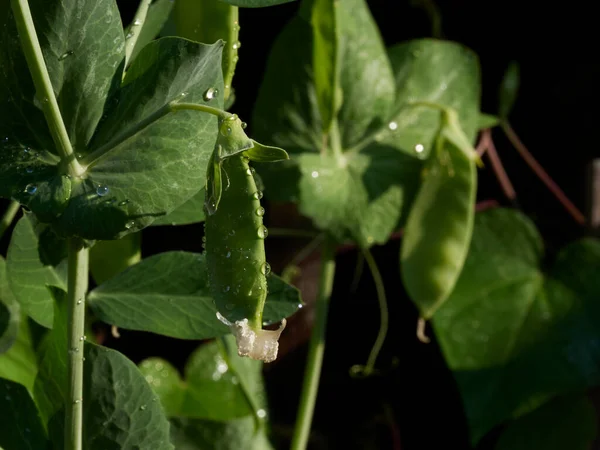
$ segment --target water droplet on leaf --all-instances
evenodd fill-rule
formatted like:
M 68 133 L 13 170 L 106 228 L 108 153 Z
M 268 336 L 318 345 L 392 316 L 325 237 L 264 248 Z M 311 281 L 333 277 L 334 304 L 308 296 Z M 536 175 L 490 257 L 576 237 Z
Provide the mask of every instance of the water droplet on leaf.
M 415 147 L 415 151 L 418 153 L 419 153 L 423 152 L 424 148 L 425 147 L 421 144 L 417 144 Z
M 397 130 L 398 126 L 397 122 L 393 121 L 388 124 L 388 128 L 393 131 Z
M 38 188 L 37 187 L 36 185 L 32 184 L 28 184 L 25 188 L 25 192 L 28 194 L 32 195 L 36 193 Z
M 209 88 L 204 92 L 203 97 L 204 101 L 210 101 L 217 97 L 218 93 L 218 90 L 213 88 Z
M 313 179 L 314 178 L 318 178 L 319 176 L 319 172 L 317 171 L 312 171 L 311 175 Z
M 108 194 L 109 193 L 109 189 L 107 186 L 101 185 L 97 187 L 96 192 L 98 196 L 102 197 Z
M 64 60 L 68 57 L 72 55 L 73 55 L 74 52 L 71 50 L 69 51 L 68 51 L 59 56 L 59 58 L 57 58 L 61 61 Z

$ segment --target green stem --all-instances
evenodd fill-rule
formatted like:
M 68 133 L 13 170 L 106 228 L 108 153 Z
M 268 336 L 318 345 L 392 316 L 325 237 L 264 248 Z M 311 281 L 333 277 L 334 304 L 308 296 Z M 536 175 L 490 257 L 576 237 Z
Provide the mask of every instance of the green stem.
M 386 295 L 383 280 L 377 265 L 371 253 L 368 249 L 363 249 L 363 254 L 371 272 L 376 288 L 380 310 L 380 328 L 375 342 L 372 348 L 365 367 L 362 374 L 369 376 L 373 371 L 374 365 L 383 345 L 388 331 L 389 321 Z
M 79 177 L 85 172 L 76 159 L 65 125 L 63 121 L 39 42 L 27 0 L 11 0 L 11 4 L 23 50 L 33 81 L 47 123 L 58 153 L 62 161 L 66 166 L 67 173 L 74 177 Z
M 68 387 L 65 416 L 65 450 L 82 450 L 83 372 L 83 358 L 85 337 L 84 333 L 85 325 L 85 297 L 88 286 L 88 264 L 89 254 L 88 249 L 84 247 L 83 242 L 80 238 L 68 238 L 68 289 L 67 293 L 68 309 Z
M 142 120 L 138 122 L 131 127 L 121 132 L 110 141 L 85 157 L 80 161 L 86 170 L 99 162 L 115 148 L 125 141 L 168 114 L 176 112 L 180 110 L 191 110 L 209 113 L 218 117 L 222 120 L 227 119 L 231 114 L 223 110 L 205 105 L 188 103 L 179 103 L 174 101 L 165 105 Z
M 232 351 L 232 347 L 225 337 L 223 336 L 217 338 L 217 344 L 220 350 L 222 356 L 228 367 L 233 373 L 236 376 L 245 399 L 252 412 L 255 423 L 255 431 L 257 431 L 265 425 L 265 420 L 260 416 L 258 412 L 260 409 L 255 400 L 247 383 L 245 378 L 242 373 L 240 373 L 230 357 Z
M 0 239 L 6 230 L 11 224 L 19 209 L 20 205 L 19 203 L 12 200 L 4 214 L 0 220 Z
M 128 65 L 140 33 L 139 32 L 144 24 L 150 4 L 152 0 L 141 0 L 132 23 L 129 28 L 126 36 L 125 57 L 125 68 Z
M 325 346 L 325 337 L 329 299 L 332 291 L 335 271 L 335 245 L 329 236 L 324 245 L 321 258 L 322 262 L 319 290 L 316 303 L 315 321 L 311 336 L 307 363 L 305 371 L 303 387 L 291 446 L 291 450 L 305 450 L 308 442 L 318 389 Z
M 239 40 L 239 11 L 237 6 L 229 6 L 229 21 L 233 24 L 228 27 L 228 31 L 227 42 L 223 54 L 224 89 L 224 101 L 227 102 L 231 93 L 231 86 L 238 58 Z

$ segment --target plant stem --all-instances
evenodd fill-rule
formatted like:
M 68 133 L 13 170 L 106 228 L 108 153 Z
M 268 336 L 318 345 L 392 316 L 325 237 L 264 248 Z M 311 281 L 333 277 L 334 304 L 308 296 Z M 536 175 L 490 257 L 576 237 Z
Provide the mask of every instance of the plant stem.
M 145 21 L 147 15 L 148 9 L 150 5 L 152 0 L 141 0 L 132 23 L 128 29 L 128 32 L 126 36 L 125 57 L 125 68 L 129 64 L 130 60 L 132 54 L 139 36 L 139 31 L 142 27 Z
M 0 220 L 0 239 L 6 230 L 11 224 L 19 209 L 20 205 L 17 201 L 11 201 L 7 209 L 4 214 Z
M 88 262 L 89 254 L 88 249 L 84 247 L 83 242 L 80 238 L 68 238 L 68 289 L 67 293 L 68 309 L 68 387 L 65 416 L 65 450 L 82 450 L 83 372 L 83 365 L 85 317 L 85 297 L 88 286 Z
M 494 144 L 491 134 L 491 129 L 483 130 L 483 139 L 485 139 L 487 150 L 487 155 L 490 161 L 492 168 L 501 187 L 506 197 L 514 204 L 517 196 L 516 192 L 505 170 Z
M 306 449 L 310 431 L 318 389 L 325 346 L 325 337 L 329 299 L 332 291 L 335 271 L 335 244 L 329 236 L 323 246 L 321 258 L 321 270 L 319 291 L 316 303 L 315 320 L 314 326 L 312 331 L 306 368 L 298 413 L 291 445 L 291 450 L 302 450 Z
M 239 11 L 237 6 L 227 5 L 229 18 L 233 25 L 228 28 L 227 44 L 226 45 L 223 52 L 224 93 L 224 101 L 227 102 L 231 93 L 231 86 L 237 63 L 239 44 Z
M 85 172 L 76 159 L 55 95 L 36 32 L 30 9 L 27 0 L 10 0 L 22 47 L 33 82 L 47 123 L 58 153 L 67 170 L 68 174 L 74 177 L 79 177 Z
M 387 302 L 383 280 L 377 265 L 370 251 L 367 248 L 363 249 L 363 254 L 371 272 L 376 288 L 380 311 L 380 328 L 375 342 L 372 348 L 365 367 L 362 373 L 367 376 L 373 372 L 374 365 L 384 343 L 388 330 L 389 322 Z
M 516 148 L 520 155 L 539 178 L 554 195 L 561 204 L 579 225 L 585 225 L 586 221 L 585 217 L 581 212 L 569 199 L 539 163 L 535 159 L 522 142 L 507 121 L 502 121 L 501 126 L 512 145 Z
M 191 110 L 209 113 L 218 117 L 223 120 L 232 115 L 220 109 L 200 104 L 184 103 L 179 103 L 173 100 L 131 127 L 123 131 L 106 144 L 100 147 L 85 157 L 81 161 L 82 165 L 86 170 L 101 161 L 101 159 L 107 155 L 116 147 L 125 141 L 168 114 L 182 110 Z

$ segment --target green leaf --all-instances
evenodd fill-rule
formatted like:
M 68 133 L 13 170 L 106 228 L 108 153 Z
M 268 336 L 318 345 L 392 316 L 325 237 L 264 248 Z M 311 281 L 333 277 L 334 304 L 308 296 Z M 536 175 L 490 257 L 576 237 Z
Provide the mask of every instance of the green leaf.
M 167 225 L 184 225 L 202 222 L 205 220 L 204 206 L 205 196 L 205 189 L 202 189 L 190 199 L 170 213 L 155 220 L 152 225 L 154 226 Z
M 10 380 L 25 386 L 30 393 L 33 393 L 34 386 L 34 382 L 37 372 L 37 362 L 34 350 L 28 321 L 26 316 L 22 315 L 15 342 L 8 351 L 0 355 L 0 378 Z
M 263 430 L 256 433 L 253 418 L 247 417 L 223 422 L 185 418 L 171 418 L 171 441 L 177 450 L 204 450 L 208 448 L 213 448 L 221 450 L 236 450 L 240 449 L 255 450 L 273 450 Z
M 480 96 L 480 70 L 477 56 L 469 49 L 454 42 L 429 39 L 419 39 L 396 45 L 388 49 L 396 83 L 396 112 L 390 120 L 388 128 L 381 136 L 381 140 L 403 150 L 410 154 L 416 154 L 422 158 L 426 158 L 431 150 L 441 123 L 439 111 L 425 106 L 411 106 L 410 103 L 423 102 L 433 102 L 451 109 L 457 112 L 460 125 L 469 140 L 473 142 L 478 128 Z
M 362 246 L 367 247 L 376 243 L 385 243 L 398 223 L 407 191 L 416 189 L 419 173 L 420 161 L 402 154 L 393 148 L 373 144 L 359 152 L 350 154 L 345 160 L 347 165 L 341 167 L 335 158 L 324 155 L 305 153 L 296 157 L 301 171 L 301 178 L 299 182 L 300 196 L 300 211 L 307 216 L 311 217 L 317 227 L 328 230 L 341 240 L 347 237 L 354 238 Z
M 131 55 L 131 60 L 134 60 L 142 49 L 144 47 L 158 36 L 168 19 L 174 6 L 174 2 L 170 0 L 156 0 L 149 6 L 145 20 L 141 28 L 132 23 L 128 28 L 127 32 L 131 31 L 138 34 L 136 43 Z
M 473 442 L 477 442 L 487 431 L 506 420 L 524 414 L 552 396 L 600 383 L 600 371 L 595 363 L 600 356 L 597 347 L 588 343 L 598 341 L 600 337 L 596 324 L 600 318 L 600 310 L 596 300 L 600 294 L 597 274 L 600 269 L 600 242 L 589 239 L 576 242 L 563 249 L 547 274 L 541 272 L 542 241 L 534 226 L 526 217 L 508 209 L 495 209 L 477 214 L 471 247 L 462 272 L 451 295 L 433 318 L 434 329 L 448 365 L 454 373 L 463 400 Z
M 0 379 L 0 447 L 6 450 L 41 450 L 47 448 L 47 442 L 44 429 L 41 422 L 33 400 L 27 391 L 22 385 L 6 380 Z
M 88 303 L 98 319 L 125 329 L 148 331 L 168 336 L 184 339 L 204 339 L 228 334 L 229 329 L 216 318 L 216 310 L 207 285 L 206 263 L 204 255 L 186 252 L 174 251 L 156 255 L 145 259 L 91 291 L 88 296 Z M 270 294 L 267 298 L 264 320 L 268 323 L 278 322 L 298 309 L 300 302 L 298 291 L 286 285 L 272 274 L 268 280 Z
M 124 38 L 118 9 L 114 0 L 86 1 L 55 1 L 33 0 L 29 3 L 44 57 L 65 125 L 76 153 L 83 153 L 102 115 L 107 96 L 117 87 L 120 80 L 124 50 Z M 33 210 L 41 221 L 49 222 L 63 212 L 71 195 L 71 180 L 61 175 L 56 159 L 54 146 L 39 106 L 44 99 L 37 98 L 18 39 L 12 14 L 8 13 L 3 19 L 1 40 L 3 49 L 0 55 L 0 66 L 12 68 L 0 74 L 0 83 L 7 86 L 1 94 L 0 112 L 6 120 L 1 127 L 0 135 L 4 136 L 4 148 L 0 162 L 0 175 L 4 181 L 0 195 L 13 198 Z
M 440 133 L 439 148 L 432 154 L 425 169 L 424 180 L 407 219 L 401 250 L 401 272 L 404 285 L 409 295 L 418 308 L 422 318 L 428 320 L 449 296 L 461 272 L 471 241 L 475 211 L 476 183 L 476 165 L 466 154 L 470 146 L 466 141 L 467 149 L 461 149 L 453 142 L 446 139 L 443 129 Z
M 24 214 L 15 227 L 9 245 L 7 257 L 7 272 L 10 287 L 23 312 L 44 327 L 51 328 L 53 323 L 53 300 L 46 286 L 55 286 L 66 290 L 66 242 L 57 237 L 47 225 L 40 224 L 32 214 Z
M 510 423 L 501 435 L 495 450 L 531 450 L 535 449 L 554 450 L 589 450 L 597 434 L 597 424 L 596 413 L 593 403 L 585 396 L 569 396 L 552 400 L 534 411 Z
M 264 145 L 252 140 L 254 146 L 243 153 L 247 157 L 252 161 L 257 162 L 274 162 L 284 160 L 288 160 L 289 156 L 286 151 L 280 148 L 271 146 Z
M 111 278 L 129 267 L 137 263 L 141 260 L 141 233 L 132 233 L 118 240 L 104 241 L 97 241 L 94 246 L 90 249 L 89 256 L 89 261 L 90 271 L 96 283 L 100 284 Z
M 68 342 L 67 305 L 66 292 L 57 288 L 48 288 L 53 299 L 54 321 L 52 330 L 45 334 L 37 348 L 38 370 L 34 385 L 34 397 L 44 423 L 45 425 L 63 407 L 67 397 L 68 369 Z
M 520 81 L 520 72 L 519 65 L 513 60 L 509 65 L 502 80 L 499 90 L 499 97 L 498 114 L 502 119 L 506 119 L 512 110 L 517 97 Z
M 493 128 L 499 125 L 500 121 L 499 117 L 493 115 L 482 113 L 480 113 L 478 121 L 478 126 L 476 127 L 480 130 L 486 129 Z
M 83 405 L 84 427 L 83 448 L 91 450 L 105 450 L 111 448 L 117 448 L 121 450 L 149 449 L 164 450 L 175 449 L 169 442 L 169 424 L 158 399 L 136 366 L 123 355 L 114 350 L 91 344 L 86 344 L 85 348 Z
M 76 234 L 84 238 L 105 240 L 117 238 L 151 224 L 155 218 L 167 214 L 194 196 L 205 184 L 207 163 L 214 146 L 217 122 L 216 117 L 209 114 L 186 110 L 167 114 L 159 118 L 156 114 L 170 102 L 180 98 L 184 93 L 186 102 L 203 103 L 203 95 L 210 87 L 222 91 L 222 75 L 219 68 L 222 42 L 210 46 L 176 38 L 162 38 L 147 45 L 136 58 L 128 71 L 121 88 L 111 99 L 106 109 L 105 118 L 100 124 L 93 138 L 90 151 L 104 149 L 109 151 L 96 161 L 91 156 L 86 179 L 74 180 L 70 203 L 55 225 L 65 234 Z M 215 107 L 222 107 L 222 95 L 210 100 Z
M 17 338 L 21 317 L 19 305 L 11 291 L 9 286 L 5 260 L 0 255 L 0 355 L 11 348 Z
M 219 0 L 225 3 L 240 7 L 252 8 L 265 7 L 286 3 L 288 3 L 295 0 Z
M 247 399 L 243 386 L 250 386 L 252 396 L 258 400 L 256 404 L 260 409 L 265 407 L 264 389 L 261 372 L 262 364 L 257 361 L 231 354 L 225 359 L 220 347 L 215 341 L 201 346 L 192 354 L 186 364 L 184 381 L 180 377 L 176 370 L 166 361 L 156 358 L 145 360 L 140 365 L 140 369 L 148 382 L 159 396 L 168 416 L 206 419 L 216 421 L 226 421 L 253 415 L 254 411 Z M 230 367 L 235 357 L 237 365 Z M 240 377 L 245 377 L 242 384 Z

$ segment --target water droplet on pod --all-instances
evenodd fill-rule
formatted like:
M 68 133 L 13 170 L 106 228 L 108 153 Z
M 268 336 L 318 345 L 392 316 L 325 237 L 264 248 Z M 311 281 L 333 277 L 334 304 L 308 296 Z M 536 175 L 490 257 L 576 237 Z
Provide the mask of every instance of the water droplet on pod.
M 263 225 L 259 227 L 257 231 L 257 234 L 260 239 L 264 239 L 268 236 L 268 232 L 267 228 Z
M 241 125 L 242 129 L 246 129 L 247 127 L 247 123 L 245 122 L 241 122 Z
M 269 263 L 267 262 L 266 262 L 262 264 L 260 270 L 263 275 L 268 276 L 271 272 L 271 268 Z
M 260 207 L 255 211 L 256 215 L 261 217 L 264 216 L 265 212 L 265 209 L 262 207 Z
M 258 191 L 253 194 L 254 199 L 255 199 L 259 200 L 263 198 L 263 194 L 262 191 Z
M 239 49 L 241 47 L 241 43 L 242 42 L 238 41 L 234 43 L 233 42 L 232 48 L 235 50 Z
M 134 26 L 138 26 L 142 24 L 142 21 L 139 19 L 135 19 L 135 21 L 133 23 Z

